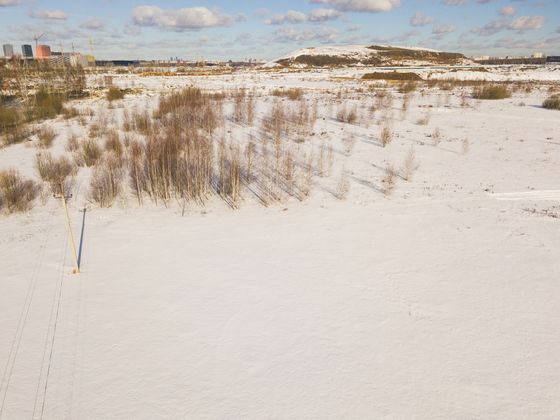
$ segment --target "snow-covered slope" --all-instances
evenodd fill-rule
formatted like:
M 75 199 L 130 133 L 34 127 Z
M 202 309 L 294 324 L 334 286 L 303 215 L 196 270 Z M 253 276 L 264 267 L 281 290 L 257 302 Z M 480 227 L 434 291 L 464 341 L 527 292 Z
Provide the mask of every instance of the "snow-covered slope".
M 462 54 L 437 51 L 436 50 L 413 47 L 408 47 L 381 45 L 368 46 L 364 45 L 346 45 L 344 46 L 325 46 L 300 49 L 267 64 L 268 67 L 276 66 L 317 67 L 327 67 L 345 65 L 355 66 L 370 65 L 418 65 L 441 64 L 465 64 L 470 62 Z
M 76 109 L 91 110 L 92 117 L 43 121 L 57 133 L 50 152 L 63 155 L 69 136 L 85 137 L 93 124 L 117 125 L 126 111 L 154 109 L 160 93 L 193 85 L 212 91 L 237 91 L 241 86 L 256 94 L 255 121 L 263 121 L 273 103 L 268 92 L 281 88 L 301 88 L 308 103 L 318 102 L 318 117 L 313 136 L 293 147 L 313 146 L 318 160 L 320 147 L 332 144 L 335 162 L 330 176 L 314 178 L 315 188 L 307 201 L 290 200 L 264 208 L 247 195 L 239 210 L 233 211 L 217 198 L 203 208 L 193 204 L 182 218 L 179 203 L 171 201 L 168 208 L 139 207 L 133 199 L 120 199 L 111 210 L 87 204 L 90 170 L 83 168 L 76 178 L 68 211 L 76 238 L 83 238 L 81 275 L 74 275 L 61 203 L 46 193 L 30 213 L 0 217 L 0 420 L 222 419 L 560 419 L 560 335 L 560 258 L 560 111 L 544 110 L 540 105 L 560 83 L 535 84 L 533 90 L 517 89 L 509 99 L 482 102 L 467 98 L 471 88 L 448 90 L 424 87 L 405 96 L 395 89 L 361 92 L 365 84 L 354 77 L 365 69 L 344 68 L 300 72 L 239 72 L 210 77 L 114 75 L 114 86 L 142 89 L 109 108 L 105 99 L 90 97 L 71 103 Z M 16 166 L 26 177 L 36 177 L 34 140 L 0 149 L 0 170 Z M 523 72 L 518 68 L 498 73 L 465 71 L 463 75 L 508 80 L 559 79 L 554 68 Z M 240 144 L 259 134 L 260 125 L 246 126 L 229 119 L 223 132 Z M 345 167 L 351 188 L 345 201 L 334 199 L 337 179 Z M 394 193 L 385 197 L 382 182 L 390 165 L 399 173 Z M 353 124 L 340 123 L 335 116 L 342 108 L 356 109 L 359 119 Z M 408 182 L 399 176 L 412 150 L 417 167 Z M 382 148 L 380 137 L 384 126 L 391 127 L 394 141 Z M 458 72 L 438 70 L 438 78 L 457 77 Z M 349 135 L 356 140 L 350 154 L 345 149 Z M 391 103 L 376 102 L 391 95 Z M 287 107 L 298 103 L 284 99 Z

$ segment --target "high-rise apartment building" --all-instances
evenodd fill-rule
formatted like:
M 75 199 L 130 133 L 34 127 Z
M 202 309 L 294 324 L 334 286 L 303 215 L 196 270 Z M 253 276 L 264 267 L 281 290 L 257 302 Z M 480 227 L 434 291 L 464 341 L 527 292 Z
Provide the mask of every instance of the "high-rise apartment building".
M 22 56 L 27 59 L 29 58 L 33 58 L 33 51 L 32 46 L 28 44 L 25 44 L 21 46 L 22 52 Z
M 6 58 L 10 58 L 13 57 L 14 53 L 13 46 L 12 44 L 4 44 L 3 47 L 3 51 L 4 55 Z
M 50 46 L 46 45 L 38 45 L 36 48 L 36 55 L 38 59 L 46 59 L 51 57 L 51 51 Z

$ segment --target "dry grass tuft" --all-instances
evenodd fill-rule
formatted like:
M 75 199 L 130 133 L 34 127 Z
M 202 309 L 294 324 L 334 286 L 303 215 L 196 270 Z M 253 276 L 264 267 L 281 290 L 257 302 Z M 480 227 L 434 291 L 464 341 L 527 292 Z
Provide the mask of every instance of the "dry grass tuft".
M 340 200 L 344 200 L 347 197 L 350 190 L 350 184 L 348 175 L 346 170 L 343 168 L 340 174 L 340 175 L 336 188 L 335 196 Z
M 423 117 L 417 120 L 417 125 L 424 126 L 428 125 L 430 121 L 431 117 L 431 112 L 429 109 Z
M 511 92 L 505 86 L 495 85 L 491 85 L 487 86 L 477 87 L 473 90 L 472 96 L 476 99 L 489 100 L 497 100 L 509 98 L 511 97 Z
M 413 92 L 417 90 L 417 83 L 414 81 L 409 81 L 405 83 L 400 85 L 398 89 L 399 93 L 405 94 Z
M 125 92 L 120 89 L 116 87 L 110 87 L 107 92 L 106 97 L 106 99 L 110 102 L 123 99 L 125 95 Z
M 401 173 L 402 173 L 402 178 L 406 181 L 411 181 L 414 173 L 418 167 L 415 151 L 412 146 L 407 153 L 405 159 Z
M 354 124 L 357 120 L 358 115 L 357 114 L 357 108 L 358 107 L 354 106 L 348 109 L 345 104 L 344 106 L 340 108 L 337 112 L 336 117 L 337 121 L 342 122 L 344 122 L 350 124 Z
M 468 138 L 464 138 L 462 141 L 462 154 L 465 155 L 470 151 L 470 142 Z
M 343 137 L 342 141 L 344 149 L 344 154 L 347 156 L 351 156 L 354 149 L 356 143 L 356 139 L 354 134 L 352 133 L 348 133 Z
M 387 196 L 391 195 L 395 188 L 396 182 L 397 172 L 395 168 L 392 164 L 388 164 L 385 170 L 385 175 L 382 180 L 383 188 L 383 193 Z
M 79 150 L 80 146 L 77 136 L 73 133 L 68 137 L 65 149 L 68 152 L 76 152 Z
M 389 126 L 384 126 L 381 131 L 380 140 L 381 143 L 383 147 L 385 147 L 391 143 L 392 139 L 392 134 L 391 130 Z
M 442 139 L 442 137 L 441 132 L 439 128 L 436 128 L 432 134 L 430 135 L 432 139 L 432 143 L 434 146 L 438 146 L 440 143 Z
M 285 97 L 291 100 L 299 100 L 303 97 L 304 93 L 303 89 L 299 88 L 291 88 L 289 89 L 276 89 L 271 92 L 271 95 L 274 96 L 281 97 Z
M 51 147 L 56 135 L 55 131 L 52 128 L 48 127 L 42 127 L 42 128 L 38 130 L 37 135 L 39 141 L 39 145 L 42 149 L 43 148 L 47 149 Z
M 552 95 L 543 102 L 543 108 L 547 109 L 556 110 L 560 110 L 560 95 Z

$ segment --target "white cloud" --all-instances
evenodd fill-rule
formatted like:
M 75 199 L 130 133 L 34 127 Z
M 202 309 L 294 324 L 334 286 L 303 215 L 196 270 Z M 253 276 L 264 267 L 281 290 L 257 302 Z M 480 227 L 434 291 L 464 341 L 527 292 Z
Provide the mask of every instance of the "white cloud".
M 541 50 L 542 51 L 548 51 L 552 53 L 557 50 L 558 46 L 560 43 L 560 36 L 558 37 L 553 37 L 544 39 L 532 40 L 513 38 L 502 38 L 495 41 L 492 47 L 503 49 L 507 51 L 510 51 L 514 49 L 520 50 L 531 51 Z
M 314 29 L 298 29 L 290 27 L 283 27 L 273 33 L 274 41 L 279 42 L 293 42 L 316 41 L 327 43 L 335 41 L 338 33 L 335 29 L 326 27 L 319 28 L 318 30 Z
M 30 11 L 28 14 L 29 17 L 37 19 L 60 20 L 66 20 L 68 16 L 67 15 L 64 11 L 60 10 L 39 10 L 37 11 Z
M 290 10 L 283 14 L 277 14 L 266 20 L 265 23 L 271 25 L 280 25 L 289 23 L 292 24 L 297 24 L 307 22 L 324 22 L 336 19 L 341 15 L 341 12 L 333 9 L 317 9 L 311 11 L 309 15 L 299 11 Z
M 132 15 L 134 23 L 139 26 L 156 27 L 178 31 L 193 30 L 198 30 L 204 28 L 230 25 L 234 19 L 230 16 L 223 14 L 217 9 L 211 10 L 205 7 L 200 7 L 186 8 L 171 10 L 164 10 L 156 6 L 141 5 L 134 8 Z
M 539 29 L 543 27 L 546 19 L 542 16 L 522 16 L 512 21 L 508 27 L 508 29 L 513 30 L 519 31 L 532 30 Z
M 440 38 L 446 35 L 455 31 L 456 27 L 452 25 L 446 24 L 438 24 L 433 26 L 432 30 L 432 34 L 439 38 Z
M 84 29 L 96 30 L 100 30 L 104 28 L 106 24 L 102 21 L 98 19 L 91 19 L 80 24 L 80 27 Z
M 272 25 L 280 25 L 286 23 L 301 23 L 307 21 L 307 16 L 302 12 L 290 10 L 284 14 L 278 14 L 273 16 L 269 19 L 264 22 Z
M 14 6 L 15 5 L 19 4 L 19 0 L 0 0 L 0 7 Z
M 448 5 L 457 6 L 465 5 L 466 4 L 468 0 L 443 0 L 444 4 Z
M 309 15 L 308 19 L 312 22 L 323 22 L 336 19 L 342 14 L 338 11 L 333 9 L 324 9 L 320 9 L 312 10 Z
M 410 24 L 415 27 L 424 26 L 431 24 L 433 22 L 433 18 L 424 14 L 420 12 L 416 12 L 410 19 Z
M 387 12 L 400 5 L 400 0 L 310 0 L 311 3 L 320 4 L 328 4 L 340 11 L 359 12 L 367 12 L 372 13 L 383 12 Z
M 505 6 L 501 8 L 499 12 L 502 16 L 511 16 L 515 14 L 516 12 L 516 11 L 515 7 L 511 6 Z
M 521 16 L 513 20 L 505 20 L 505 19 L 493 21 L 479 28 L 474 28 L 471 32 L 484 36 L 489 36 L 494 34 L 503 30 L 508 30 L 520 32 L 539 29 L 543 27 L 546 19 L 542 16 Z
M 265 8 L 260 8 L 256 10 L 255 9 L 254 15 L 259 16 L 261 17 L 270 15 L 271 13 L 269 9 Z

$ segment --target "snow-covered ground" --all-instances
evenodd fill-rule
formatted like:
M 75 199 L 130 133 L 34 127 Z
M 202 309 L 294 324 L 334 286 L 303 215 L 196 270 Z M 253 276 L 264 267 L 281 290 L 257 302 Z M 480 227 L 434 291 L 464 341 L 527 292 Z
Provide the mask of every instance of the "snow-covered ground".
M 548 94 L 548 84 L 501 101 L 465 101 L 459 89 L 453 92 L 430 89 L 415 92 L 405 113 L 402 109 L 402 95 L 394 92 L 391 108 L 371 114 L 375 99 L 362 82 L 319 71 L 298 73 L 248 73 L 210 77 L 159 77 L 117 76 L 116 85 L 143 89 L 140 94 L 127 96 L 121 105 L 128 110 L 154 106 L 160 93 L 191 84 L 207 89 L 255 88 L 259 98 L 257 116 L 262 116 L 272 100 L 265 94 L 276 87 L 303 87 L 308 98 L 319 100 L 319 119 L 308 143 L 333 145 L 335 160 L 330 177 L 315 177 L 312 195 L 307 201 L 288 200 L 266 208 L 247 197 L 235 212 L 216 198 L 204 208 L 191 206 L 183 217 L 177 205 L 139 208 L 133 199 L 121 199 L 110 209 L 100 209 L 86 202 L 89 171 L 80 171 L 69 210 L 76 238 L 83 228 L 82 274 L 74 276 L 61 204 L 48 196 L 26 215 L 0 216 L 0 419 L 221 419 L 228 418 L 555 419 L 560 417 L 560 258 L 560 113 L 539 107 Z M 33 160 L 37 149 L 27 143 L 0 149 L 0 169 L 17 166 L 24 175 L 36 177 Z M 383 178 L 390 164 L 400 172 L 412 149 L 418 166 L 409 182 L 399 178 L 392 195 L 383 194 Z M 61 155 L 70 132 L 83 135 L 85 128 L 76 122 L 59 119 L 47 123 L 59 133 L 52 150 Z M 346 200 L 337 200 L 333 191 L 342 168 L 347 171 L 351 189 Z M 88 99 L 75 105 L 120 116 L 124 108 L 107 109 L 104 99 Z M 357 123 L 343 124 L 332 117 L 343 107 L 357 107 Z M 230 136 L 241 141 L 254 129 L 229 124 Z M 379 143 L 382 127 L 389 123 L 394 139 L 385 149 Z M 348 157 L 342 140 L 350 132 L 357 141 Z

